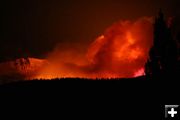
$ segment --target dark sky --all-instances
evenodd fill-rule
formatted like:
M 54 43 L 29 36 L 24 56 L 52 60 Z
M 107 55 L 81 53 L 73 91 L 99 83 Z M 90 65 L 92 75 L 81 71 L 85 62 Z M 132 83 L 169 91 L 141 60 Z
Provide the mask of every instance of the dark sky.
M 1 0 L 0 5 L 2 9 L 2 18 L 1 26 L 2 32 L 0 40 L 0 57 L 7 56 L 13 53 L 17 48 L 26 47 L 31 55 L 35 57 L 39 57 L 51 50 L 58 43 L 65 43 L 65 42 L 70 44 L 75 43 L 81 43 L 87 45 L 91 42 L 99 35 L 109 26 L 113 23 L 122 19 L 127 19 L 131 20 L 136 19 L 140 17 L 147 16 L 153 16 L 157 14 L 160 7 L 167 16 L 179 16 L 179 7 L 178 0 L 56 0 L 58 1 L 52 0 Z

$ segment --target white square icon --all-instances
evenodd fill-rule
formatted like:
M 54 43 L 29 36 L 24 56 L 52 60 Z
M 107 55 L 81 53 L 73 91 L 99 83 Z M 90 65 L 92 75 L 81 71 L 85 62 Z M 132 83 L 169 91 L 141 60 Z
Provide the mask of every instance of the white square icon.
M 180 105 L 165 105 L 165 118 L 167 118 L 169 114 L 172 118 L 175 117 L 175 114 L 176 116 L 178 112 L 174 109 L 176 108 Z M 170 107 L 170 111 L 169 109 Z

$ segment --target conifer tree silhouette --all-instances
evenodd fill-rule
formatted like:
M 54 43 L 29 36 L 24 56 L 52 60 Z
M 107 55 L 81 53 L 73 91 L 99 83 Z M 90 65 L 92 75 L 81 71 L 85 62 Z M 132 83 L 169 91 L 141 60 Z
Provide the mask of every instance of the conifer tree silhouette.
M 171 34 L 171 30 L 170 26 L 167 25 L 162 12 L 160 9 L 158 17 L 155 19 L 154 28 L 154 36 L 153 45 L 149 53 L 149 57 L 146 64 L 145 65 L 145 71 L 147 76 L 154 78 L 165 76 L 163 77 L 169 77 L 173 75 L 176 75 L 177 69 L 177 64 L 178 56 L 177 49 L 177 45 Z

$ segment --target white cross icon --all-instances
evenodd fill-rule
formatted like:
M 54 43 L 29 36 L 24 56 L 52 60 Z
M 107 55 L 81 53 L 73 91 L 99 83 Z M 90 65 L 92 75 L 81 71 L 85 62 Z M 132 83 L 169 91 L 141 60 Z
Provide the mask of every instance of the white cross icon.
M 175 114 L 177 114 L 177 111 L 174 111 L 174 108 L 171 108 L 171 111 L 167 111 L 169 112 L 167 113 L 171 115 L 171 117 L 174 117 Z

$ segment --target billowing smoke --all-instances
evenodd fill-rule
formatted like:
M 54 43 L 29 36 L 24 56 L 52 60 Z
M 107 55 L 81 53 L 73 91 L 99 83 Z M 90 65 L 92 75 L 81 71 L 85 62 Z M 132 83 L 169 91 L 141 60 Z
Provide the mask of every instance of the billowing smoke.
M 97 78 L 113 78 L 117 77 L 123 78 L 134 77 L 139 76 L 144 74 L 144 70 L 143 68 L 148 56 L 148 52 L 152 44 L 153 36 L 153 27 L 151 18 L 144 17 L 134 21 L 125 20 L 115 23 L 111 26 L 100 36 L 91 44 L 87 50 L 87 53 L 83 52 L 79 49 L 82 45 L 71 44 L 71 45 L 66 44 L 66 45 L 61 44 L 56 47 L 53 52 L 48 55 L 47 59 L 49 63 L 41 69 L 36 77 L 39 78 L 44 78 L 67 77 L 74 77 Z M 62 50 L 62 46 L 67 46 L 65 47 Z
M 30 79 L 41 78 L 45 79 L 58 78 L 70 77 L 91 78 L 126 78 L 139 76 L 144 74 L 144 65 L 147 59 L 149 50 L 152 44 L 153 36 L 153 29 L 152 18 L 144 17 L 138 19 L 134 21 L 124 20 L 114 23 L 113 25 L 106 29 L 104 33 L 95 39 L 89 46 L 86 50 L 82 49 L 85 45 L 82 43 L 75 44 L 73 43 L 68 43 L 64 44 L 60 43 L 55 47 L 53 51 L 48 53 L 46 60 L 30 59 L 30 70 L 26 69 L 26 73 L 22 72 L 25 70 L 18 71 L 18 75 L 20 73 L 26 76 L 26 79 Z M 11 67 L 11 72 L 17 68 Z

